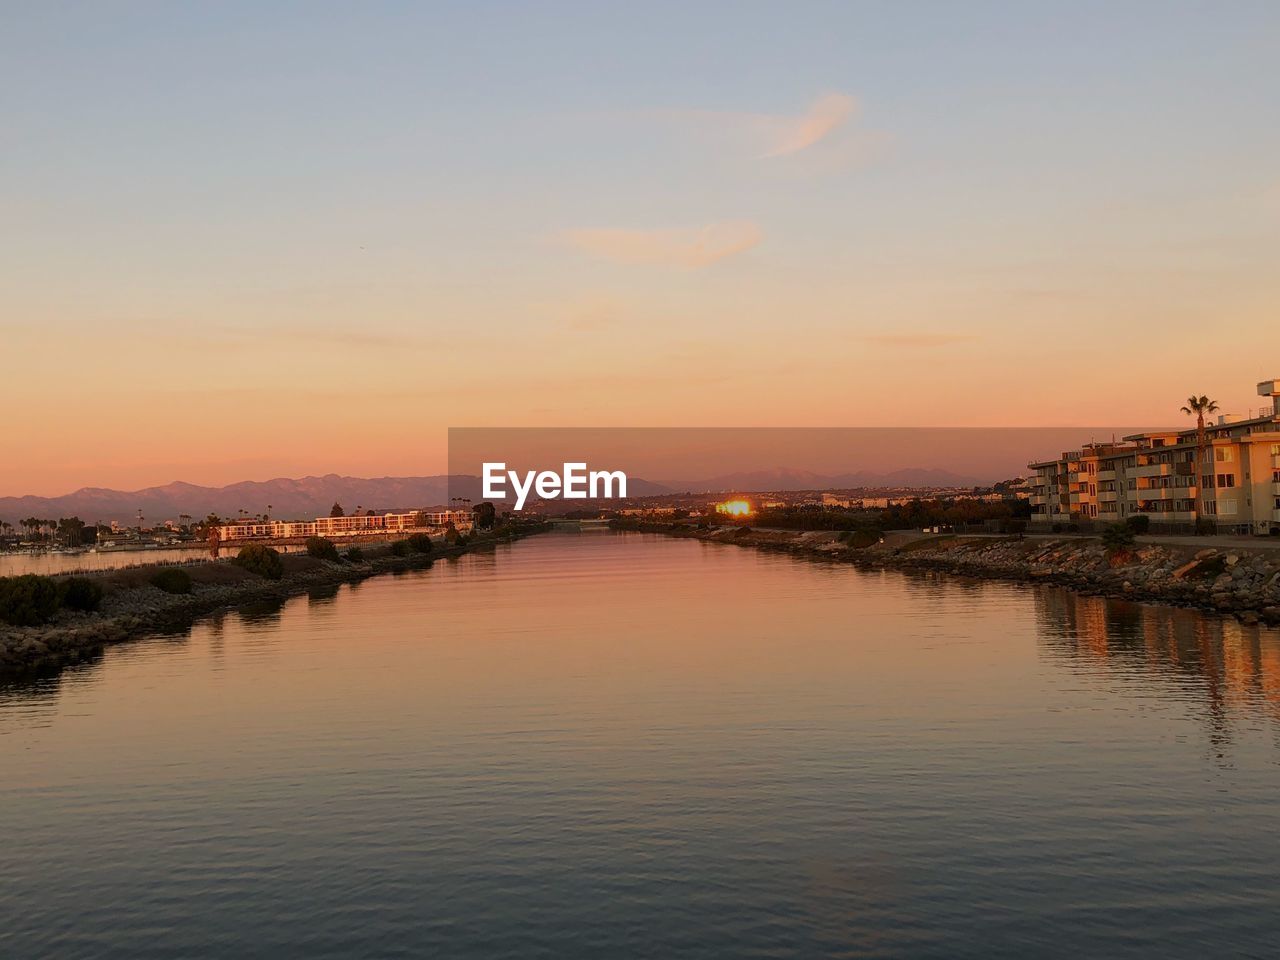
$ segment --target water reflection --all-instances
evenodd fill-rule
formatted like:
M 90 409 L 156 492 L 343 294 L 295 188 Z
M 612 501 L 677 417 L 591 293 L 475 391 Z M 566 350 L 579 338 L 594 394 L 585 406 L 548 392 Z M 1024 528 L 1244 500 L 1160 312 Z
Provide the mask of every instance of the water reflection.
M 887 572 L 639 535 L 544 537 L 423 570 L 204 620 L 187 636 L 109 648 L 102 664 L 0 695 L 0 805 L 8 828 L 0 875 L 5 955 L 113 958 L 171 955 L 558 957 L 592 956 L 1187 957 L 1273 954 L 1280 927 L 1270 903 L 1280 885 L 1277 633 L 1193 613 L 1098 600 L 1025 585 Z
M 1040 641 L 1051 656 L 1090 671 L 1100 671 L 1128 684 L 1146 682 L 1151 689 L 1180 699 L 1193 698 L 1201 704 L 1213 744 L 1231 743 L 1233 724 L 1242 718 L 1280 721 L 1280 630 L 1189 610 L 1077 595 L 1065 589 L 1044 587 L 1034 591 Z

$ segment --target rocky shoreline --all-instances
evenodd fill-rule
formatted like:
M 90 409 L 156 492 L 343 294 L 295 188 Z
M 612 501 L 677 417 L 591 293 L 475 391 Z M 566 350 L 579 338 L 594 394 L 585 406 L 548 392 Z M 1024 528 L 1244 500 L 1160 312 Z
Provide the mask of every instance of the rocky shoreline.
M 50 623 L 32 627 L 15 627 L 0 623 L 0 682 L 55 673 L 64 667 L 98 658 L 106 646 L 154 635 L 184 631 L 202 617 L 251 604 L 284 600 L 322 588 L 361 581 L 381 574 L 428 568 L 435 561 L 485 549 L 538 531 L 532 530 L 502 539 L 481 535 L 462 546 L 437 545 L 429 554 L 393 555 L 389 544 L 360 546 L 365 556 L 359 562 L 322 560 L 299 554 L 283 554 L 284 574 L 279 580 L 266 579 L 227 562 L 185 567 L 195 584 L 190 594 L 169 594 L 152 585 L 149 578 L 163 567 L 143 565 L 85 575 L 103 586 L 104 594 L 100 609 L 92 614 L 61 610 Z
M 1280 549 L 1263 541 L 1256 547 L 1195 546 L 1142 542 L 1127 550 L 1110 551 L 1096 538 L 924 536 L 906 533 L 888 534 L 882 542 L 859 548 L 842 541 L 835 531 L 755 531 L 748 528 L 723 527 L 701 530 L 689 525 L 628 524 L 626 528 L 855 564 L 870 569 L 932 570 L 970 577 L 1055 584 L 1084 594 L 1194 608 L 1233 616 L 1245 623 L 1280 625 Z

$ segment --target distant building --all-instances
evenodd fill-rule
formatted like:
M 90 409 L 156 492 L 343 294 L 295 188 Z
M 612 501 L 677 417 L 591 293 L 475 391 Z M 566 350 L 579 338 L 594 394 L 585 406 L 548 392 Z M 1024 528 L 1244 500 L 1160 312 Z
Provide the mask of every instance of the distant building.
M 451 522 L 461 533 L 472 529 L 472 517 L 469 511 L 451 509 L 441 506 L 421 510 L 399 513 L 375 514 L 371 511 L 358 515 L 338 517 L 320 517 L 310 521 L 289 521 L 249 519 L 222 525 L 218 528 L 219 538 L 223 540 L 298 538 L 312 536 L 336 538 L 366 534 L 398 532 L 428 532 L 443 531 Z
M 1028 464 L 1032 470 L 1031 523 L 1045 525 L 1083 521 L 1119 521 L 1135 515 L 1148 516 L 1152 525 L 1171 532 L 1194 529 L 1198 521 L 1210 521 L 1219 533 L 1265 534 L 1280 530 L 1280 380 L 1258 383 L 1258 393 L 1272 399 L 1272 410 L 1251 418 L 1232 421 L 1226 414 L 1206 426 L 1203 458 L 1197 464 L 1197 429 L 1137 434 L 1123 438 L 1123 443 L 1091 444 L 1053 459 Z

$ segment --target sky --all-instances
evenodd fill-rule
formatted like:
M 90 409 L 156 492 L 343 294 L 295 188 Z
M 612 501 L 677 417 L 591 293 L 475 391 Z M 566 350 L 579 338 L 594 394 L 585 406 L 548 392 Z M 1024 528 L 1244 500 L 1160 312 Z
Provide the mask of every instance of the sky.
M 0 495 L 56 495 L 85 485 L 133 488 L 179 480 L 212 484 L 329 472 L 368 476 L 443 473 L 448 426 L 1016 426 L 1141 423 L 1179 425 L 1186 395 L 1205 392 L 1239 415 L 1259 406 L 1255 382 L 1280 375 L 1280 9 L 1275 3 L 460 3 L 84 4 L 0 3 L 0 401 L 6 410 Z

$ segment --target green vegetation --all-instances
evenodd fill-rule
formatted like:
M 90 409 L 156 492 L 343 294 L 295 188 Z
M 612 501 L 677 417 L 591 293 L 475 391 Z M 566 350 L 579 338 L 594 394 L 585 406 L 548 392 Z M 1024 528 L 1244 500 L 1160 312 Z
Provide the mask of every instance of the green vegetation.
M 59 578 L 29 574 L 0 578 L 0 621 L 16 626 L 36 626 L 47 622 L 61 609 L 83 612 L 95 612 L 99 609 L 104 593 L 102 586 L 94 580 L 80 577 Z
M 844 531 L 836 539 L 852 548 L 862 549 L 877 544 L 881 538 L 879 532 L 871 529 L 863 528 L 863 529 Z
M 391 543 L 389 550 L 392 555 L 398 557 L 407 557 L 411 552 L 411 548 L 406 540 L 401 540 Z
M 1110 525 L 1105 529 L 1100 537 L 1110 557 L 1129 552 L 1136 543 L 1136 535 L 1132 527 L 1126 521 Z
M 61 583 L 61 605 L 67 609 L 83 612 L 94 612 L 99 609 L 103 595 L 103 589 L 101 585 L 92 580 L 80 577 L 65 578 Z
M 363 551 L 358 547 L 353 547 L 347 550 L 344 556 L 345 560 L 352 563 L 361 563 L 365 558 Z
M 427 554 L 431 552 L 433 548 L 433 544 L 429 535 L 425 533 L 413 533 L 404 541 L 412 552 Z
M 1150 517 L 1145 515 L 1135 515 L 1129 517 L 1126 522 L 1132 531 L 1138 535 L 1145 534 L 1149 531 L 1150 525 Z
M 255 544 L 245 545 L 231 562 L 244 569 L 268 579 L 279 580 L 283 574 L 283 563 L 279 552 L 262 544 Z
M 156 572 L 150 579 L 151 584 L 164 592 L 171 594 L 188 594 L 192 592 L 192 581 L 188 572 L 178 568 L 165 568 Z
M 16 626 L 35 626 L 46 622 L 51 619 L 60 607 L 62 591 L 54 578 L 29 574 L 0 579 L 0 621 Z
M 336 547 L 332 541 L 326 538 L 318 536 L 311 536 L 306 538 L 305 545 L 308 556 L 319 559 L 339 562 L 340 558 Z
M 493 528 L 496 518 L 496 510 L 493 504 L 488 502 L 481 502 L 474 507 L 473 512 L 474 523 L 477 529 L 487 530 Z

